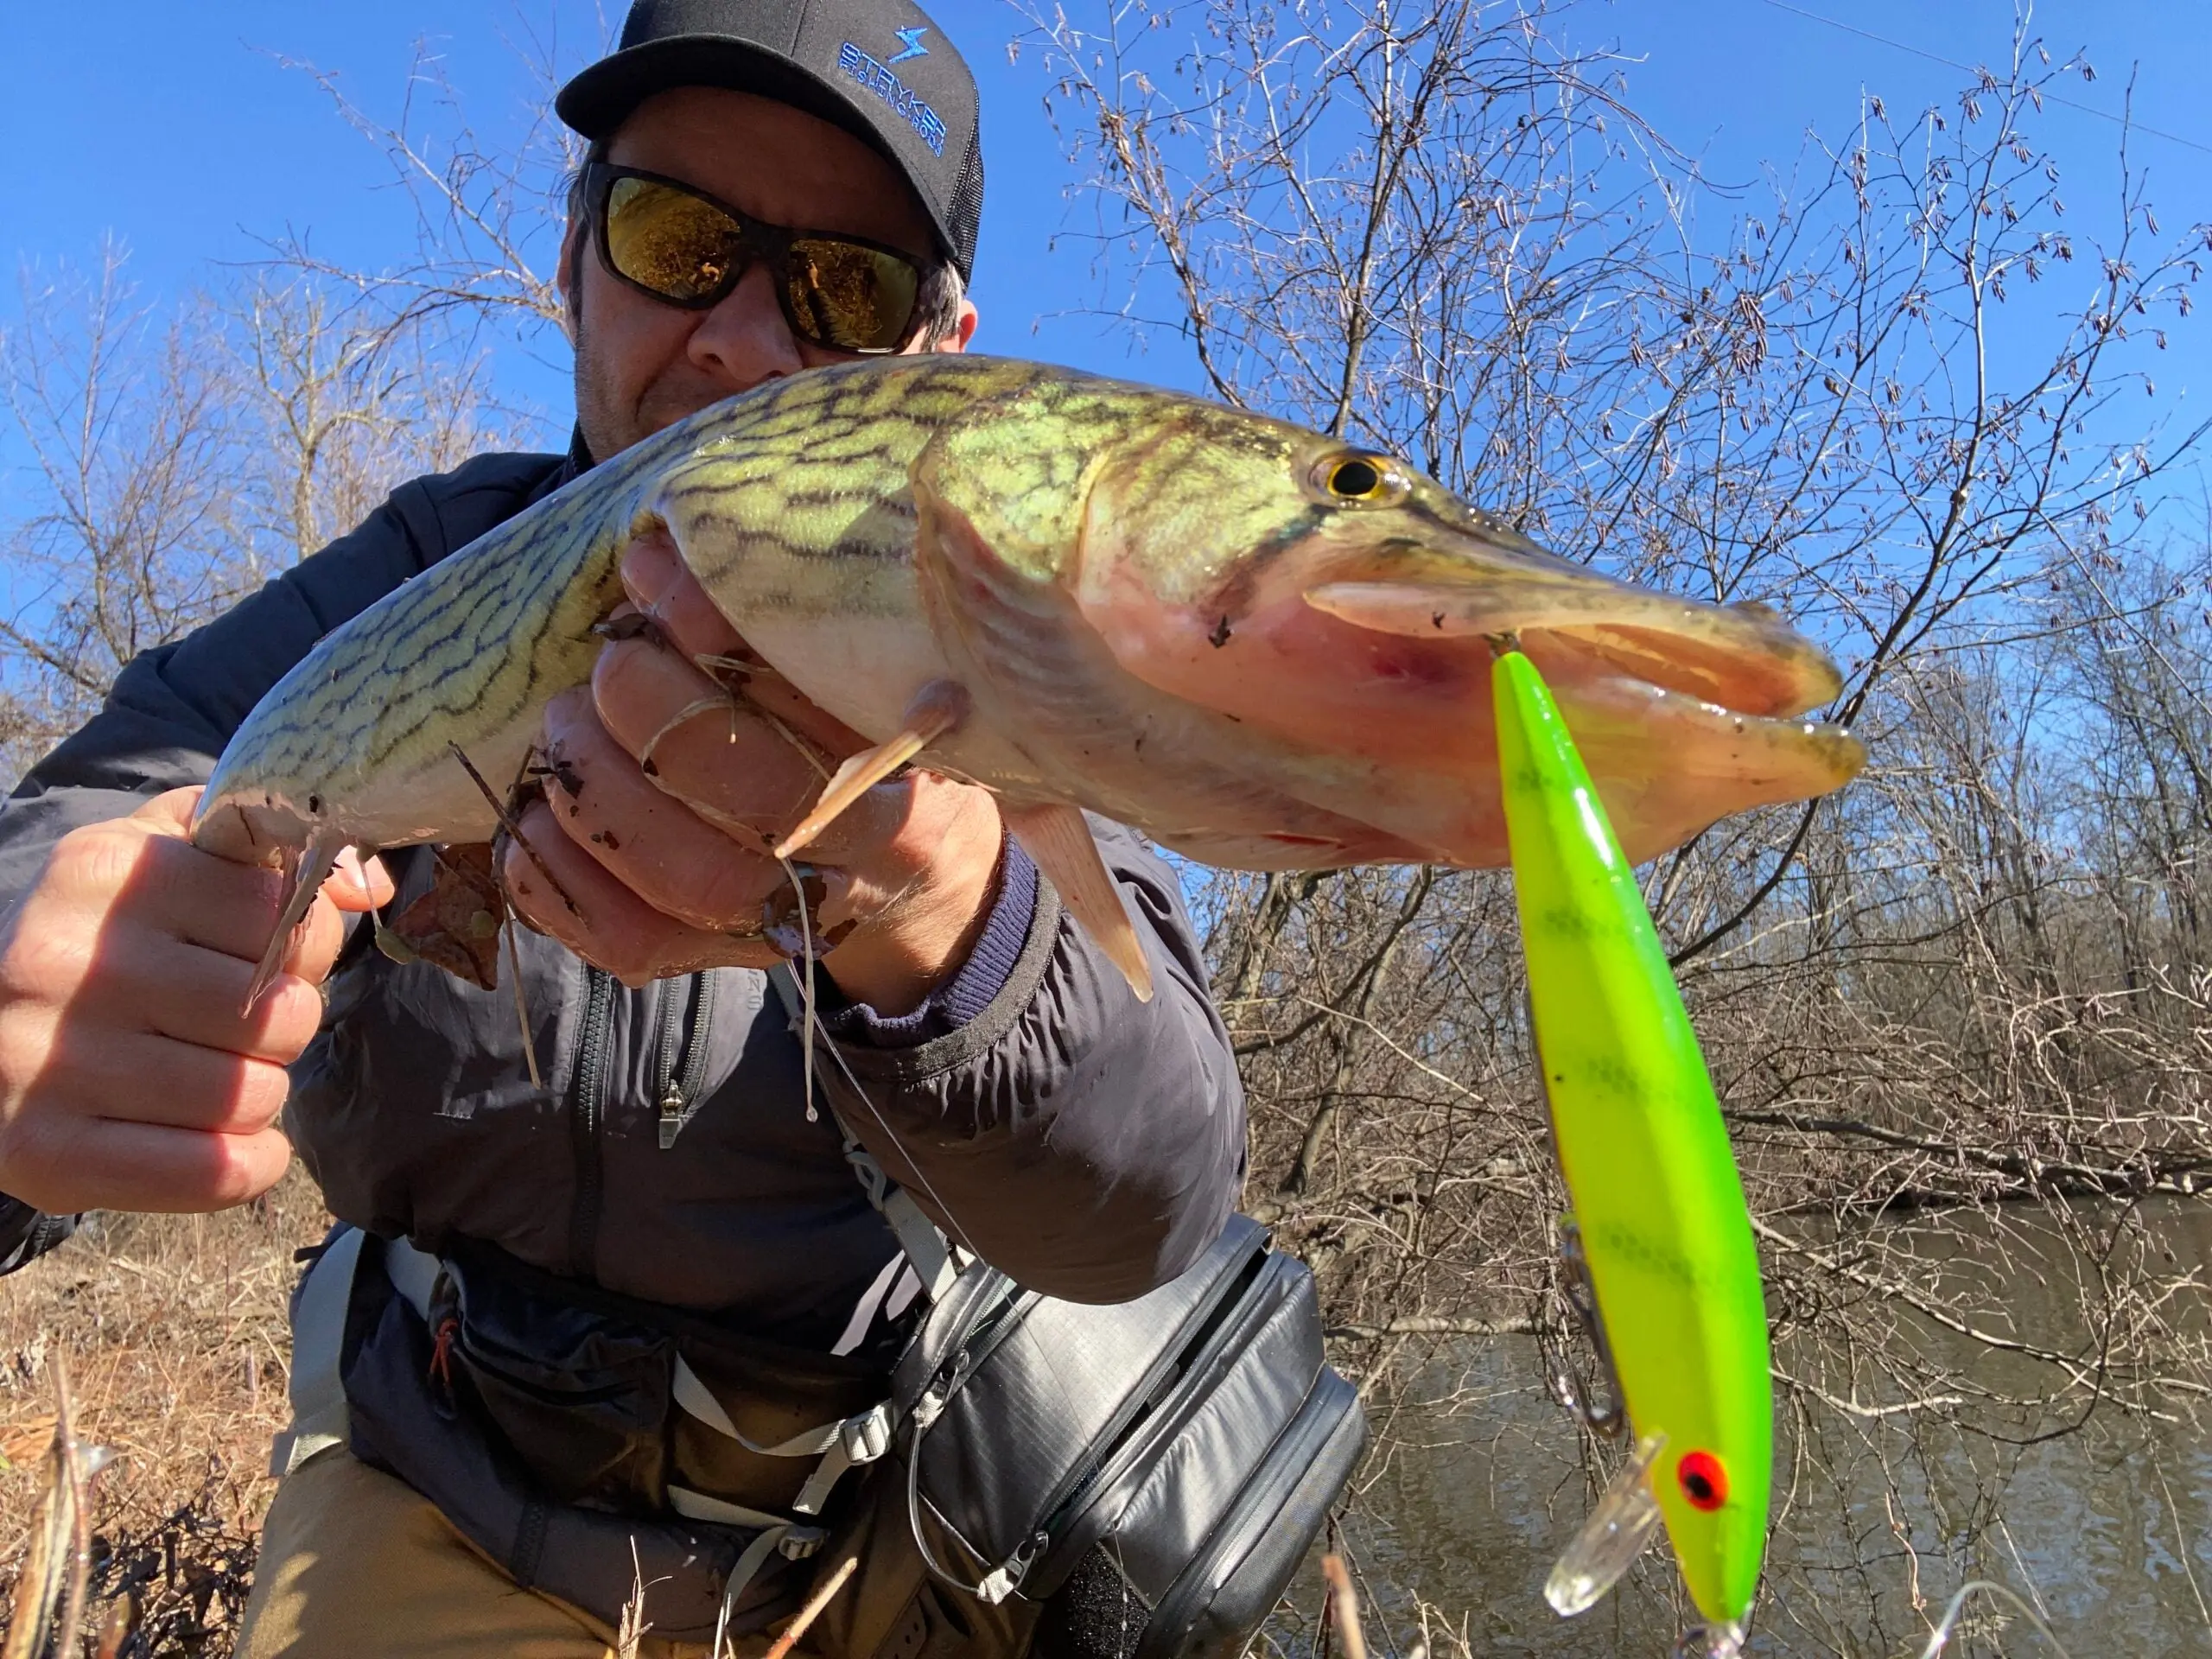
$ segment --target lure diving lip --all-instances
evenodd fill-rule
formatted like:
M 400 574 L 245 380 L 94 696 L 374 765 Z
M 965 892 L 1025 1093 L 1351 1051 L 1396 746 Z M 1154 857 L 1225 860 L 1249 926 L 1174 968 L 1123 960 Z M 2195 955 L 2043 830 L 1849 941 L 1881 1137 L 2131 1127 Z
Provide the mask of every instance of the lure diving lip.
M 1772 1400 L 1765 1308 L 1748 1210 L 1713 1086 L 1648 910 L 1559 709 L 1533 664 L 1509 642 L 1492 664 L 1502 784 L 1538 1056 L 1576 1235 L 1635 1448 L 1547 1584 L 1547 1595 L 1561 1613 L 1580 1612 L 1611 1587 L 1662 1520 L 1713 1656 L 1738 1652 L 1764 1560 L 1771 1478 Z

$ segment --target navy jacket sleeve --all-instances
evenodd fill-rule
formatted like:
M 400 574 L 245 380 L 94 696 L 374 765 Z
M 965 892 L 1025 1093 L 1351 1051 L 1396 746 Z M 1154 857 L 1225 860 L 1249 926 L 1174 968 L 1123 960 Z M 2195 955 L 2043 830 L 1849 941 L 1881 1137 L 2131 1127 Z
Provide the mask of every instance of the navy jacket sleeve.
M 227 738 L 264 694 L 327 632 L 354 615 L 442 554 L 515 511 L 517 497 L 547 488 L 561 464 L 559 456 L 500 454 L 480 457 L 446 478 L 405 484 L 353 531 L 274 579 L 234 609 L 181 640 L 144 653 L 124 669 L 100 713 L 29 771 L 0 810 L 0 906 L 11 906 L 34 887 L 54 846 L 73 830 L 127 816 L 154 794 L 206 781 Z M 60 1243 L 74 1228 L 73 1218 L 48 1217 L 0 1195 L 0 1272 Z
M 1131 900 L 1157 987 L 1153 1001 L 1141 1004 L 1040 878 L 1026 939 L 997 995 L 959 1028 L 908 1047 L 841 1041 L 824 1080 L 847 1126 L 950 1236 L 1028 1287 L 1076 1301 L 1113 1302 L 1137 1296 L 1184 1271 L 1219 1233 L 1242 1188 L 1245 1141 L 1244 1103 L 1226 1033 L 1208 997 L 1201 952 L 1173 869 L 1123 828 L 1091 819 L 1109 868 Z

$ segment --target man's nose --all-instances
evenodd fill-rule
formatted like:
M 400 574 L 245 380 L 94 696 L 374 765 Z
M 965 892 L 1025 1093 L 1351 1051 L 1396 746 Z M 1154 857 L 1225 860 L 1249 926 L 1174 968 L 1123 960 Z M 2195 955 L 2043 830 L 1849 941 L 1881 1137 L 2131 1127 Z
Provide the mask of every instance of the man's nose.
M 797 342 L 775 297 L 772 274 L 766 264 L 756 260 L 728 296 L 703 315 L 688 340 L 687 354 L 694 366 L 723 384 L 733 394 L 804 368 Z

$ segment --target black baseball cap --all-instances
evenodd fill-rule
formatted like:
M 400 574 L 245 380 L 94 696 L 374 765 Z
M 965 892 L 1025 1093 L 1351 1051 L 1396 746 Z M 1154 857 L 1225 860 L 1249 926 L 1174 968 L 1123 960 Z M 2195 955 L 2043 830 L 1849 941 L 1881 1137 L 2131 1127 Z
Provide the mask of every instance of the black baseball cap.
M 882 154 L 907 180 L 933 221 L 945 255 L 965 280 L 971 275 L 983 194 L 977 88 L 965 61 L 925 12 L 908 0 L 636 0 L 626 19 L 617 51 L 577 73 L 556 95 L 556 111 L 568 125 L 588 139 L 606 138 L 649 95 L 675 86 L 709 86 L 755 93 L 792 105 L 848 130 Z

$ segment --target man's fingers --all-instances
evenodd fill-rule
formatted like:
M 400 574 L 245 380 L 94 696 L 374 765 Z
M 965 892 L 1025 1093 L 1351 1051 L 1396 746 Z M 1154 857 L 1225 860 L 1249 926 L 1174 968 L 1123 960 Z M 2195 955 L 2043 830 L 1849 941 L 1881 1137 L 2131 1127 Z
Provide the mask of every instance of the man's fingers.
M 97 950 L 72 1007 L 98 1014 L 111 1030 L 143 1030 L 153 1035 L 282 1066 L 296 1058 L 314 1037 L 323 1007 L 312 976 L 287 971 L 277 976 L 249 1012 L 244 1006 L 255 964 L 155 934 L 143 935 L 129 964 L 105 963 Z
M 392 879 L 379 856 L 363 857 L 356 849 L 348 848 L 340 852 L 331 873 L 324 883 L 323 893 L 340 912 L 359 912 L 378 908 L 391 902 L 397 891 Z
M 742 639 L 689 573 L 671 537 L 663 528 L 633 540 L 620 563 L 621 579 L 632 603 L 649 615 L 686 658 L 734 655 L 742 649 Z
M 659 645 L 639 639 L 613 645 L 601 652 L 591 684 L 599 719 L 624 750 L 641 762 L 651 760 L 655 785 L 693 807 L 722 828 L 770 837 L 800 819 L 823 787 L 827 765 L 804 741 L 730 698 L 689 663 Z
M 148 823 L 143 835 L 100 830 L 73 833 L 55 848 L 41 891 L 56 900 L 122 912 L 189 941 L 232 956 L 257 958 L 278 916 L 283 885 L 280 872 L 238 865 L 198 849 L 181 836 Z
M 139 1122 L 225 1135 L 255 1134 L 276 1123 L 289 1091 L 289 1076 L 283 1064 L 248 1058 L 147 1032 L 110 1032 L 75 1053 L 67 1053 L 72 1040 L 65 1034 L 56 1047 L 69 1066 L 72 1090 L 86 1103 L 86 1116 L 116 1122 Z
M 270 1127 L 250 1134 L 214 1134 L 156 1124 L 88 1118 L 78 1121 L 66 1141 L 48 1149 L 34 1145 L 16 1151 L 9 1166 L 14 1194 L 47 1213 L 68 1214 L 94 1209 L 155 1212 L 207 1212 L 243 1203 L 273 1187 L 289 1166 L 290 1145 L 280 1130 Z
M 621 567 L 626 590 L 637 607 L 651 617 L 677 653 L 687 662 L 719 658 L 742 659 L 747 653 L 746 645 L 684 565 L 664 530 L 634 542 Z M 769 673 L 746 685 L 747 697 L 838 758 L 868 747 L 867 739 L 809 701 L 779 677 Z
M 653 908 L 619 880 L 555 824 L 555 806 L 543 802 L 525 811 L 519 826 L 536 858 L 512 843 L 506 848 L 502 874 L 515 907 L 525 922 L 632 985 L 671 974 L 715 966 L 766 967 L 782 958 L 767 944 L 690 925 Z M 548 879 L 546 871 L 576 906 L 572 911 Z
M 548 745 L 562 762 L 548 782 L 548 799 L 561 833 L 646 905 L 678 920 L 715 933 L 755 924 L 764 899 L 785 880 L 779 865 L 706 822 L 644 776 L 637 762 L 611 737 L 582 698 L 558 699 L 547 713 Z
M 168 791 L 151 798 L 130 815 L 130 819 L 160 833 L 179 838 L 188 838 L 193 815 L 203 790 L 196 785 Z

